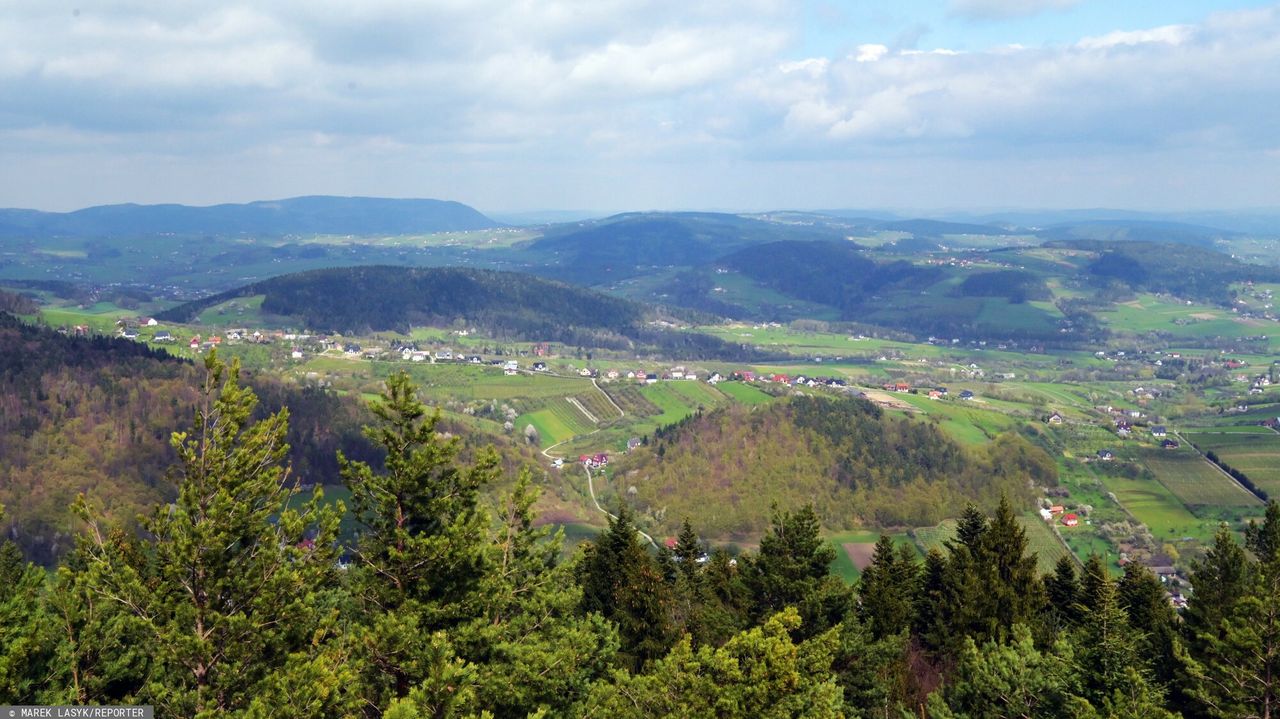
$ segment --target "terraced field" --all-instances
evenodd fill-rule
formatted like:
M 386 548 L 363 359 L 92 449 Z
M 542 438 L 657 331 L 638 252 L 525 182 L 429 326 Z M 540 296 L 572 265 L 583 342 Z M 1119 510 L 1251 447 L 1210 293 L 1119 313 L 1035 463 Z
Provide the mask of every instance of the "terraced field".
M 1232 432 L 1228 433 L 1206 432 L 1185 432 L 1185 437 L 1203 451 L 1212 451 L 1226 464 L 1242 472 L 1258 486 L 1272 496 L 1280 497 L 1280 435 L 1266 428 L 1258 427 L 1256 432 Z
M 1183 448 L 1174 451 L 1149 449 L 1142 453 L 1141 459 L 1163 485 L 1194 512 L 1216 507 L 1254 507 L 1262 505 L 1260 500 L 1192 450 Z
M 605 394 L 593 387 L 572 396 L 586 408 L 586 410 L 600 422 L 607 422 L 621 417 L 618 410 Z
M 623 384 L 613 383 L 604 386 L 603 388 L 615 402 L 619 405 L 628 416 L 635 417 L 646 417 L 661 414 L 662 410 L 652 402 L 642 393 L 640 384 Z
M 1038 514 L 1028 514 L 1017 517 L 1026 533 L 1029 551 L 1033 552 L 1037 555 L 1038 569 L 1041 574 L 1051 573 L 1060 558 L 1069 554 L 1068 550 L 1058 538 L 1044 520 L 1040 518 Z

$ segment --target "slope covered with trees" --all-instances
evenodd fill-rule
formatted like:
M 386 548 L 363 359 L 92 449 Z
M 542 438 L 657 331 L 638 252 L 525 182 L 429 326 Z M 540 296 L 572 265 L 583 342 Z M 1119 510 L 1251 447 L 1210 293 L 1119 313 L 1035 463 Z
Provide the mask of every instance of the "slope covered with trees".
M 1031 485 L 1054 486 L 1058 476 L 1050 457 L 1017 435 L 1004 435 L 985 448 L 963 449 L 931 424 L 890 415 L 865 400 L 802 396 L 753 409 L 739 404 L 699 415 L 657 432 L 648 443 L 611 466 L 613 490 L 659 531 L 674 535 L 682 518 L 689 517 L 708 535 L 757 534 L 763 530 L 772 504 L 791 511 L 811 502 L 826 526 L 927 526 L 953 515 L 969 501 L 992 507 L 1003 492 L 1023 504 L 1031 498 Z

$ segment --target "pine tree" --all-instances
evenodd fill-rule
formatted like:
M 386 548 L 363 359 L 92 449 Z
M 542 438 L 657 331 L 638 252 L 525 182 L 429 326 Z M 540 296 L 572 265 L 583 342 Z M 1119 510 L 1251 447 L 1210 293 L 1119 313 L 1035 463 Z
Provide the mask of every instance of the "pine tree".
M 522 717 L 539 706 L 559 714 L 584 696 L 591 682 L 607 674 L 619 646 L 615 630 L 598 614 L 578 615 L 581 593 L 573 579 L 571 569 L 559 561 L 564 532 L 533 527 L 533 505 L 538 495 L 527 470 L 521 473 L 513 490 L 501 506 L 500 521 L 488 549 L 490 571 L 481 579 L 479 615 L 453 632 L 453 644 L 464 663 L 455 666 L 465 671 L 472 702 L 499 718 Z
M 681 529 L 677 536 L 677 540 L 674 550 L 674 555 L 682 574 L 688 579 L 692 580 L 700 575 L 699 566 L 705 556 L 705 551 L 701 541 L 687 518 L 683 520 Z
M 178 456 L 176 502 L 157 509 L 143 525 L 151 539 L 144 542 L 113 542 L 83 497 L 76 508 L 90 529 L 78 580 L 85 593 L 116 606 L 122 620 L 134 625 L 152 653 L 147 678 L 135 700 L 155 704 L 160 715 L 175 717 L 210 717 L 245 713 L 257 716 L 326 716 L 353 708 L 350 666 L 338 637 L 335 602 L 338 594 L 336 534 L 341 507 L 324 508 L 319 491 L 297 509 L 292 501 L 299 491 L 285 467 L 287 411 L 250 423 L 257 400 L 252 391 L 238 385 L 239 362 L 227 367 L 212 352 L 206 360 L 206 379 L 192 432 L 174 433 L 171 443 Z M 79 640 L 92 643 L 100 639 L 85 633 Z
M 471 467 L 458 464 L 459 440 L 442 438 L 437 431 L 440 412 L 431 413 L 417 398 L 414 382 L 403 372 L 390 376 L 379 399 L 371 408 L 379 423 L 366 429 L 366 435 L 386 452 L 385 472 L 338 454 L 341 472 L 350 492 L 355 516 L 361 525 L 350 582 L 360 611 L 362 653 L 368 669 L 366 705 L 380 708 L 418 688 L 442 681 L 430 672 L 445 671 L 451 664 L 435 658 L 456 653 L 442 631 L 459 625 L 478 613 L 481 581 L 488 569 L 487 531 L 489 518 L 478 504 L 478 490 L 493 481 L 497 473 L 497 456 L 491 451 L 483 452 Z M 437 636 L 432 642 L 423 641 L 425 636 Z
M 11 540 L 3 539 L 0 543 L 0 697 L 11 703 L 38 703 L 48 690 L 47 681 L 51 667 L 54 638 L 51 634 L 53 628 L 43 603 L 46 585 L 45 574 L 40 568 L 26 562 L 19 547 Z M 0 521 L 4 516 L 4 507 L 0 504 Z
M 793 717 L 809 719 L 836 719 L 843 716 L 841 692 L 830 669 L 838 640 L 832 631 L 796 645 L 791 638 L 801 621 L 794 609 L 788 609 L 757 627 L 734 636 L 721 648 L 705 646 L 695 650 L 687 638 L 678 643 L 668 655 L 654 662 L 646 673 L 637 675 L 620 672 L 610 682 L 598 684 L 574 715 L 623 719 L 683 719 L 687 717 L 723 717 L 727 719 L 751 719 L 757 717 Z
M 1138 644 L 1140 656 L 1146 657 L 1152 669 L 1154 681 L 1161 686 L 1170 687 L 1176 679 L 1178 664 L 1177 657 L 1181 652 L 1179 636 L 1179 620 L 1158 577 L 1147 567 L 1138 563 L 1129 563 L 1117 587 L 1118 601 L 1126 612 L 1130 624 L 1139 634 Z
M 1082 574 L 1079 595 L 1080 606 L 1079 610 L 1081 614 L 1097 610 L 1096 600 L 1103 595 L 1104 591 L 1103 585 L 1110 583 L 1110 575 L 1101 557 L 1093 552 L 1086 560 Z
M 1026 532 L 1018 522 L 1007 497 L 1002 496 L 986 532 L 982 536 L 983 564 L 990 568 L 983 572 L 992 579 L 987 591 L 993 639 L 1006 637 L 1013 624 L 1029 624 L 1043 605 L 1042 585 L 1038 577 L 1036 556 L 1029 552 Z
M 1252 716 L 1273 717 L 1280 715 L 1280 559 L 1274 552 L 1271 538 L 1280 534 L 1280 514 L 1270 508 L 1263 525 L 1251 527 L 1246 536 L 1261 561 L 1250 562 L 1225 527 L 1220 530 L 1213 547 L 1196 567 L 1191 578 L 1194 591 L 1186 618 L 1186 630 L 1193 657 L 1186 664 L 1185 691 L 1212 717 Z
M 745 575 L 746 582 L 753 595 L 753 615 L 761 620 L 789 606 L 797 607 L 803 620 L 802 631 L 816 633 L 823 631 L 837 623 L 843 615 L 848 600 L 848 591 L 840 580 L 830 575 L 830 564 L 835 558 L 835 550 L 820 537 L 820 524 L 812 506 L 806 506 L 796 512 L 775 512 L 770 529 L 761 539 L 759 552 L 747 564 Z
M 666 582 L 656 561 L 641 543 L 630 510 L 624 503 L 620 507 L 616 518 L 611 519 L 608 530 L 587 546 L 577 571 L 578 579 L 583 591 L 581 605 L 585 611 L 598 613 L 614 622 L 618 627 L 621 640 L 621 651 L 633 668 L 639 668 L 648 661 L 663 656 L 676 640 L 673 623 L 674 603 L 670 586 Z
M 1046 620 L 1051 633 L 1056 633 L 1077 623 L 1080 616 L 1079 607 L 1081 590 L 1076 575 L 1076 560 L 1070 554 L 1065 554 L 1056 562 L 1054 572 L 1043 579 L 1046 599 Z
M 913 555 L 900 553 L 888 535 L 881 535 L 873 551 L 872 562 L 861 575 L 857 586 L 858 606 L 858 617 L 868 626 L 874 639 L 878 640 L 892 634 L 896 634 L 909 628 L 917 589 L 918 568 Z
M 1084 604 L 1090 608 L 1083 613 L 1076 637 L 1076 656 L 1084 686 L 1084 695 L 1090 702 L 1099 707 L 1117 691 L 1123 692 L 1134 678 L 1128 671 L 1137 669 L 1136 681 L 1146 682 L 1146 661 L 1139 655 L 1138 636 L 1129 624 L 1127 615 L 1118 600 L 1115 583 L 1105 576 L 1085 590 L 1093 594 L 1083 597 Z

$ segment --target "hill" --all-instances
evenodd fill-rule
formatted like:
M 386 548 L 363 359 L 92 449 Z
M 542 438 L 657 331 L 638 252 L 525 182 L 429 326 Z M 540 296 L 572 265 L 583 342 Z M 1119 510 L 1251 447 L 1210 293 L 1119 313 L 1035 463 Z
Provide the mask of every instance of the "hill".
M 1280 281 L 1280 269 L 1241 262 L 1233 257 L 1214 250 L 1190 245 L 1138 241 L 1066 240 L 1047 243 L 1047 247 L 1076 249 L 1097 253 L 1097 258 L 1086 266 L 1084 272 L 1093 284 L 1119 283 L 1132 289 L 1165 292 L 1178 296 L 1225 304 L 1231 301 L 1229 285 L 1247 280 L 1258 281 Z
M 354 197 L 308 196 L 281 200 L 197 207 L 175 204 L 153 205 L 122 204 L 92 207 L 65 213 L 55 213 L 9 209 L 0 210 L 0 233 L 9 236 L 46 236 L 105 237 L 165 234 L 192 235 L 230 235 L 351 234 L 355 235 L 412 234 L 493 228 L 499 224 L 468 206 L 457 202 L 428 199 L 399 199 Z
M 864 400 L 801 396 L 759 407 L 731 406 L 698 415 L 656 433 L 649 443 L 611 466 L 613 490 L 627 501 L 659 531 L 673 534 L 685 517 L 711 535 L 753 535 L 763 530 L 773 504 L 786 511 L 813 502 L 825 523 L 832 527 L 930 525 L 959 512 L 968 500 L 993 505 L 1003 491 L 1023 503 L 1032 497 L 1028 482 L 1041 486 L 1056 485 L 1056 469 L 1046 453 L 1017 436 L 1007 435 L 979 449 L 962 449 L 931 424 L 891 415 Z
M 529 246 L 530 251 L 546 258 L 548 267 L 540 272 L 580 284 L 594 285 L 632 276 L 660 267 L 701 265 L 740 248 L 786 239 L 834 239 L 839 233 L 827 228 L 767 221 L 730 214 L 706 213 L 629 213 L 591 222 L 553 228 Z
M 157 316 L 170 321 L 189 321 L 206 308 L 234 298 L 263 295 L 262 312 L 295 320 L 299 325 L 318 330 L 351 334 L 390 330 L 407 331 L 411 325 L 447 326 L 461 318 L 498 336 L 567 341 L 581 331 L 620 336 L 639 327 L 645 310 L 640 305 L 582 288 L 518 273 L 462 268 L 418 268 L 383 266 L 367 266 L 317 270 L 272 278 L 177 307 Z

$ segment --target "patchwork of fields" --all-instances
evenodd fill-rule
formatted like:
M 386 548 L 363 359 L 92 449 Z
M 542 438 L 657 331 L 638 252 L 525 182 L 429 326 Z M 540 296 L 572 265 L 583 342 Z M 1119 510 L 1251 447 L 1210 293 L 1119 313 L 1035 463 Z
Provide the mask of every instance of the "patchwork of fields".
M 1271 496 L 1280 498 L 1280 434 L 1264 427 L 1255 427 L 1246 432 L 1237 431 L 1231 432 L 1205 431 L 1187 432 L 1185 437 L 1203 451 L 1212 451 L 1226 464 L 1243 473 L 1259 487 Z

